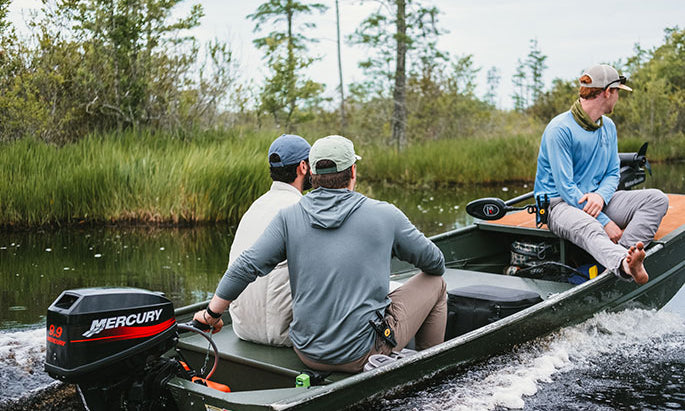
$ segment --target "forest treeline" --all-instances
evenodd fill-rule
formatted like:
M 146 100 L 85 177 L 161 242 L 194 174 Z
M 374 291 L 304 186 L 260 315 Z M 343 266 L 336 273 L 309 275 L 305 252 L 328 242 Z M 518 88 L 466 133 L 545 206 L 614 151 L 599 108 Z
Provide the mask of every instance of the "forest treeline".
M 350 33 L 340 28 L 339 42 L 346 41 L 367 49 L 368 59 L 359 63 L 366 77 L 360 83 L 338 85 L 336 98 L 326 96 L 324 85 L 307 78 L 306 71 L 316 59 L 311 50 L 316 40 L 308 36 L 318 14 L 333 5 L 295 0 L 270 0 L 259 4 L 247 18 L 255 23 L 255 44 L 263 53 L 267 74 L 262 84 L 245 80 L 230 44 L 218 38 L 204 45 L 187 33 L 203 18 L 202 6 L 193 5 L 184 17 L 173 13 L 182 0 L 45 0 L 41 11 L 29 17 L 30 34 L 21 35 L 7 18 L 9 0 L 0 1 L 0 227 L 28 227 L 89 222 L 143 222 L 178 224 L 225 221 L 236 222 L 251 202 L 268 188 L 269 179 L 263 155 L 274 137 L 284 132 L 296 132 L 312 142 L 318 137 L 338 133 L 350 137 L 365 160 L 359 169 L 364 181 L 428 187 L 532 180 L 541 131 L 553 116 L 568 109 L 577 96 L 576 79 L 556 79 L 547 91 L 542 82 L 546 57 L 535 39 L 530 41 L 530 52 L 519 60 L 514 77 L 513 110 L 500 109 L 495 104 L 502 79 L 496 66 L 488 68 L 486 94 L 476 95 L 477 68 L 471 55 L 455 56 L 437 47 L 440 11 L 417 0 L 374 0 L 382 5 Z M 650 161 L 682 159 L 685 147 L 685 29 L 665 28 L 663 44 L 647 51 L 636 44 L 634 55 L 612 64 L 628 77 L 634 92 L 623 94 L 612 118 L 617 125 L 621 151 L 636 151 L 644 141 L 650 142 Z
M 528 56 L 522 56 L 513 79 L 502 79 L 496 66 L 488 69 L 486 95 L 477 97 L 475 79 L 481 68 L 475 66 L 471 55 L 455 56 L 435 46 L 441 33 L 438 10 L 417 0 L 382 0 L 383 5 L 350 33 L 341 28 L 341 40 L 366 48 L 369 58 L 359 63 L 365 74 L 363 82 L 339 86 L 338 100 L 324 97 L 324 86 L 307 78 L 306 70 L 316 59 L 310 49 L 317 40 L 308 36 L 319 14 L 332 5 L 295 0 L 271 0 L 255 6 L 255 12 L 247 17 L 255 23 L 255 45 L 263 51 L 267 75 L 262 85 L 245 79 L 229 43 L 219 39 L 203 45 L 186 33 L 199 25 L 204 12 L 199 4 L 191 6 L 185 16 L 171 18 L 181 0 L 133 0 L 122 2 L 99 0 L 48 0 L 40 12 L 29 17 L 30 35 L 19 35 L 7 18 L 9 0 L 0 0 L 0 141 L 7 142 L 29 137 L 56 144 L 75 142 L 92 133 L 131 130 L 143 130 L 190 139 L 198 130 L 239 129 L 296 132 L 315 136 L 341 132 L 362 143 L 393 144 L 398 120 L 404 128 L 406 142 L 396 146 L 447 139 L 486 138 L 535 133 L 553 116 L 569 108 L 577 93 L 575 79 L 555 79 L 549 91 L 543 88 L 546 55 L 532 39 Z M 613 116 L 621 136 L 657 143 L 685 138 L 685 31 L 677 27 L 665 29 L 663 44 L 647 51 L 636 44 L 635 54 L 613 64 L 627 77 L 635 92 L 624 95 Z M 501 81 L 512 81 L 514 110 L 499 109 L 494 104 Z M 397 118 L 398 105 L 405 117 Z

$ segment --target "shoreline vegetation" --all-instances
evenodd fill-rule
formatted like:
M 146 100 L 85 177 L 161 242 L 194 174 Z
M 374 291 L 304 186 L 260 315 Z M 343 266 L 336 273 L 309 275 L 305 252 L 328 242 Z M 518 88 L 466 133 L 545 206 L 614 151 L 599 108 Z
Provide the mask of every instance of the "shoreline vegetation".
M 87 137 L 77 142 L 58 146 L 31 139 L 24 139 L 0 145 L 0 229 L 8 230 L 79 225 L 137 225 L 182 226 L 223 223 L 235 224 L 253 201 L 269 188 L 271 182 L 265 158 L 269 145 L 277 133 L 228 130 L 197 133 L 193 138 L 184 140 L 171 136 L 145 132 L 113 133 Z M 533 181 L 540 133 L 502 137 L 446 139 L 411 145 L 400 154 L 387 146 L 369 143 L 355 144 L 362 158 L 359 165 L 360 179 L 359 191 L 364 192 L 368 185 L 379 184 L 442 188 L 461 185 L 485 185 L 518 181 Z M 650 147 L 648 154 L 652 163 L 679 159 L 673 154 L 685 152 L 685 139 L 668 142 L 667 147 Z M 643 141 L 619 138 L 620 151 L 636 151 Z M 302 133 L 311 143 L 320 137 Z
M 533 181 L 539 140 L 546 124 L 578 99 L 577 79 L 554 79 L 548 90 L 543 81 L 547 58 L 534 38 L 511 79 L 503 79 L 497 67 L 477 67 L 473 57 L 438 48 L 440 10 L 393 1 L 369 15 L 359 27 L 341 27 L 346 39 L 366 50 L 367 60 L 358 62 L 364 74 L 360 81 L 339 85 L 340 97 L 325 93 L 326 85 L 308 79 L 306 68 L 315 60 L 309 48 L 317 39 L 311 37 L 314 17 L 326 7 L 297 1 L 255 3 L 256 11 L 248 17 L 256 28 L 254 43 L 263 53 L 265 76 L 262 82 L 243 70 L 229 42 L 217 39 L 204 43 L 186 33 L 199 26 L 204 13 L 199 3 L 177 14 L 173 11 L 183 0 L 110 2 L 92 0 L 57 2 L 49 0 L 26 21 L 31 33 L 20 34 L 8 18 L 10 0 L 0 0 L 0 230 L 92 224 L 180 226 L 219 223 L 235 224 L 251 203 L 271 185 L 265 155 L 272 140 L 282 133 L 299 134 L 311 142 L 328 134 L 342 134 L 352 140 L 361 156 L 359 192 L 366 193 L 383 184 L 407 190 Z M 617 125 L 620 151 L 634 152 L 647 140 L 651 163 L 683 159 L 685 153 L 685 28 L 665 28 L 663 44 L 648 50 L 636 44 L 633 55 L 610 63 L 627 77 L 633 93 L 624 93 L 611 118 Z M 512 109 L 501 108 L 501 82 L 513 82 Z M 479 96 L 477 80 L 480 70 L 487 70 L 486 93 Z M 301 28 L 290 31 L 293 21 Z

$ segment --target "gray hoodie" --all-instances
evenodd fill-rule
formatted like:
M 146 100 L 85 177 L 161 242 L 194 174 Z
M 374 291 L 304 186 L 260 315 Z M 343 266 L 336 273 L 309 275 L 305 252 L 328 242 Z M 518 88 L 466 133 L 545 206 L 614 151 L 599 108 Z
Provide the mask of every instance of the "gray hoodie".
M 226 271 L 216 291 L 219 297 L 232 301 L 255 277 L 266 275 L 281 261 L 287 258 L 293 299 L 293 321 L 290 326 L 290 337 L 295 347 L 314 361 L 331 364 L 342 364 L 359 359 L 371 349 L 375 335 L 368 321 L 376 318 L 375 311 L 383 312 L 390 302 L 388 297 L 390 266 L 392 255 L 411 263 L 428 274 L 441 276 L 444 271 L 444 258 L 440 250 L 410 223 L 406 216 L 393 205 L 368 198 L 356 192 L 345 189 L 330 189 L 318 188 L 305 196 L 295 205 L 281 210 L 254 245 L 243 253 Z

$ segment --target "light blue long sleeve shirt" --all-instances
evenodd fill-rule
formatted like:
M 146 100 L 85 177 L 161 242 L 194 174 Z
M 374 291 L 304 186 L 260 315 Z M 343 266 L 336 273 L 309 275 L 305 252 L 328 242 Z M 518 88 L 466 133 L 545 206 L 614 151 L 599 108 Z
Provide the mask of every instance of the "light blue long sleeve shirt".
M 536 177 L 534 190 L 535 196 L 547 194 L 549 198 L 560 197 L 568 204 L 581 209 L 585 206 L 585 202 L 578 204 L 579 199 L 586 193 L 597 193 L 604 199 L 604 205 L 608 204 L 617 188 L 620 176 L 620 162 L 618 154 L 616 127 L 612 120 L 603 115 L 603 126 L 594 131 L 586 131 L 575 120 L 571 112 L 567 111 L 555 117 L 548 125 L 543 134 L 538 156 Z M 605 226 L 611 220 L 602 211 L 596 219 Z

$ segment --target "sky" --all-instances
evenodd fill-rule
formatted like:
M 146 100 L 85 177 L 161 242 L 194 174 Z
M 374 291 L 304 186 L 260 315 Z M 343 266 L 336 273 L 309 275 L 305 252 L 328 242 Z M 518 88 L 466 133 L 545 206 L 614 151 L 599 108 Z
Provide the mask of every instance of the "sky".
M 421 0 L 423 5 L 435 5 L 440 11 L 439 26 L 448 32 L 439 37 L 438 48 L 447 51 L 453 56 L 472 55 L 475 66 L 481 68 L 477 78 L 478 86 L 476 93 L 482 97 L 486 89 L 486 72 L 493 66 L 499 69 L 501 79 L 496 102 L 500 108 L 511 108 L 512 80 L 519 59 L 524 60 L 530 50 L 530 39 L 536 39 L 548 67 L 542 76 L 548 90 L 554 78 L 569 80 L 579 77 L 583 69 L 597 63 L 612 63 L 634 55 L 634 44 L 639 43 L 643 48 L 650 49 L 663 43 L 665 27 L 685 26 L 685 0 L 596 0 L 592 1 L 514 0 Z M 253 32 L 254 22 L 248 19 L 247 15 L 254 12 L 262 1 L 236 0 L 201 0 L 205 15 L 201 21 L 201 26 L 192 32 L 202 43 L 217 38 L 229 43 L 240 64 L 243 80 L 250 78 L 259 83 L 266 73 L 263 53 L 253 47 L 252 40 L 259 35 Z M 311 47 L 311 54 L 322 58 L 312 65 L 308 74 L 311 79 L 326 84 L 326 95 L 337 98 L 338 76 L 336 44 L 335 0 L 317 0 L 330 7 L 325 14 L 307 18 L 318 26 L 305 35 L 316 38 L 320 41 Z M 351 34 L 361 21 L 379 6 L 376 1 L 340 0 L 341 30 L 343 37 Z M 342 49 L 343 79 L 346 85 L 364 78 L 357 64 L 368 53 L 364 48 L 345 44 Z M 30 9 L 40 7 L 40 0 L 14 0 L 10 6 L 10 18 L 19 30 L 25 29 L 22 16 Z M 187 0 L 176 12 L 181 16 L 195 1 Z

